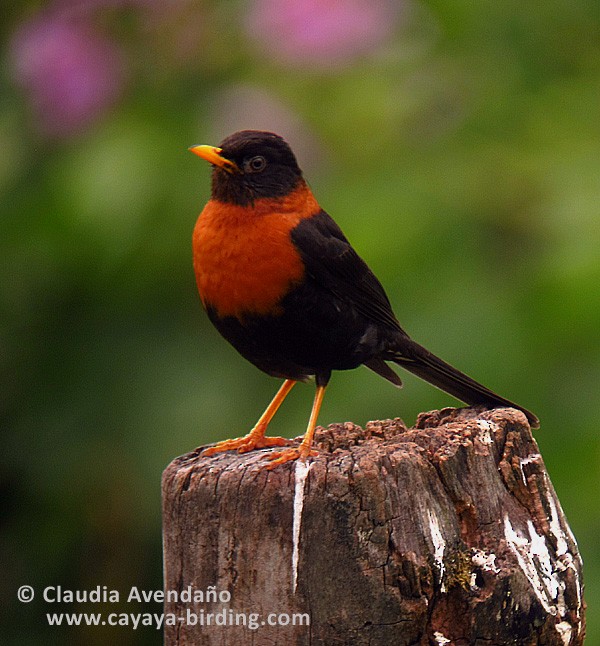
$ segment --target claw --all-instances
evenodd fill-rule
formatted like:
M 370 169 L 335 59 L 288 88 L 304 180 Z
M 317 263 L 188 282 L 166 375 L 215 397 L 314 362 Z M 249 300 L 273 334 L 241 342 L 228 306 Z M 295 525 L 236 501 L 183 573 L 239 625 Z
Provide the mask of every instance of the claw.
M 213 446 L 206 449 L 202 452 L 202 456 L 210 456 L 219 453 L 231 450 L 236 450 L 240 453 L 245 453 L 256 449 L 289 445 L 290 441 L 281 437 L 264 437 L 269 423 L 281 404 L 296 382 L 290 379 L 286 379 L 265 411 L 252 430 L 244 437 L 222 441 Z
M 301 445 L 302 446 L 287 449 L 282 451 L 275 451 L 270 453 L 266 457 L 269 463 L 262 468 L 267 470 L 271 470 L 282 464 L 299 459 L 304 461 L 309 457 L 314 457 L 318 455 L 318 451 L 310 449 Z
M 208 456 L 227 451 L 236 450 L 240 453 L 245 453 L 256 449 L 286 446 L 290 444 L 290 440 L 280 437 L 266 437 L 265 433 L 268 425 L 273 416 L 291 389 L 295 385 L 296 381 L 287 378 L 253 429 L 244 437 L 222 441 L 213 446 L 206 449 L 202 452 L 202 456 Z M 299 446 L 272 452 L 266 456 L 269 461 L 263 468 L 271 470 L 282 464 L 299 459 L 304 460 L 318 455 L 317 451 L 311 449 L 317 418 L 325 392 L 326 385 L 322 384 L 317 386 L 308 426 L 303 441 Z
M 214 446 L 208 448 L 203 451 L 202 456 L 209 456 L 226 451 L 235 450 L 239 453 L 245 453 L 257 449 L 278 446 L 285 446 L 289 445 L 290 441 L 282 437 L 272 437 L 258 436 L 250 434 L 240 438 L 225 440 L 218 443 Z

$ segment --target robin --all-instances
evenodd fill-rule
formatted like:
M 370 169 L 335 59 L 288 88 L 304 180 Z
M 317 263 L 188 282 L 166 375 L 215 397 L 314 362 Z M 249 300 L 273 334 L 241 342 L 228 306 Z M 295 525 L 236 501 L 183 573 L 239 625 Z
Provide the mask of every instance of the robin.
M 535 429 L 540 425 L 534 414 L 493 392 L 414 342 L 400 325 L 380 282 L 348 241 L 334 220 L 322 209 L 304 179 L 293 152 L 283 138 L 271 132 L 244 130 L 228 136 L 218 147 L 195 145 L 189 150 L 213 165 L 211 197 L 198 218 L 193 234 L 193 262 L 200 298 L 213 324 L 243 357 L 271 376 L 284 379 L 283 384 L 252 430 L 244 437 L 223 441 L 204 451 L 205 456 L 228 450 L 244 452 L 267 447 L 284 447 L 290 442 L 282 437 L 266 437 L 267 426 L 295 383 L 315 377 L 316 391 L 306 432 L 300 445 L 268 453 L 269 467 L 315 455 L 312 444 L 317 418 L 332 371 L 353 369 L 363 364 L 399 388 L 403 383 L 387 362 L 394 363 L 468 404 L 489 408 L 510 407 L 521 410 Z

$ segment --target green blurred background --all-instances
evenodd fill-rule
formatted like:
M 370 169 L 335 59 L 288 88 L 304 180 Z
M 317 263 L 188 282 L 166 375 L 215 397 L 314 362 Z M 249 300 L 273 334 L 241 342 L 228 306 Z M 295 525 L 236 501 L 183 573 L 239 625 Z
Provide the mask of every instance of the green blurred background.
M 600 469 L 600 341 L 600 6 L 597 0 L 548 0 L 544 3 L 419 0 L 250 0 L 246 1 L 58 0 L 16 3 L 3 8 L 0 107 L 0 390 L 1 422 L 0 644 L 160 644 L 162 636 L 155 629 L 48 629 L 42 613 L 53 609 L 39 600 L 40 589 L 51 584 L 73 589 L 161 588 L 160 476 L 169 460 L 201 444 L 244 433 L 261 413 L 278 384 L 241 359 L 212 329 L 200 307 L 191 265 L 191 230 L 209 192 L 209 167 L 185 150 L 194 143 L 216 143 L 238 128 L 272 129 L 288 137 L 317 196 L 384 283 L 402 325 L 421 343 L 493 388 L 538 413 L 543 425 L 535 435 L 584 558 L 589 644 L 600 644 Z M 365 369 L 335 375 L 321 414 L 322 424 L 400 416 L 410 425 L 419 411 L 457 404 L 451 398 L 408 375 L 400 392 Z M 291 396 L 273 424 L 273 432 L 293 436 L 304 431 L 314 389 L 303 386 Z M 30 605 L 16 603 L 16 589 L 27 582 L 39 595 Z M 122 605 L 123 611 L 161 611 L 157 604 Z

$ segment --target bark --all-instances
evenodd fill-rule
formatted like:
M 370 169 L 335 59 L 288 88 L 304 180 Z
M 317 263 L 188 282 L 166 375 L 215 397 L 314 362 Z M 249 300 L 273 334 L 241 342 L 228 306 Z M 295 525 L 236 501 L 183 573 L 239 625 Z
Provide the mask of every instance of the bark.
M 581 557 L 524 415 L 517 410 L 446 409 L 420 415 L 414 428 L 407 429 L 400 419 L 370 422 L 364 430 L 349 422 L 317 431 L 318 456 L 307 463 L 286 464 L 272 471 L 263 470 L 265 451 L 200 457 L 201 448 L 172 462 L 163 475 L 164 556 L 166 601 L 165 638 L 166 645 L 350 644 L 355 645 L 495 645 L 506 644 L 575 646 L 583 643 L 585 628 Z

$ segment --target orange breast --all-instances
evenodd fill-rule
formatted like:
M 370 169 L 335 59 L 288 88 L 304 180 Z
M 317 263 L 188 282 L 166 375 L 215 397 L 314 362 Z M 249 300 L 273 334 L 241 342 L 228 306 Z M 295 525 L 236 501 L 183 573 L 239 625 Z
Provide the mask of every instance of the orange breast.
M 198 288 L 204 306 L 212 306 L 221 317 L 234 316 L 241 318 L 249 314 L 276 315 L 280 313 L 279 300 L 304 277 L 304 267 L 299 254 L 291 241 L 290 232 L 301 220 L 319 212 L 320 208 L 309 188 L 303 183 L 286 198 L 257 200 L 252 207 L 242 207 L 210 200 L 198 218 L 193 235 L 193 250 L 194 266 Z

